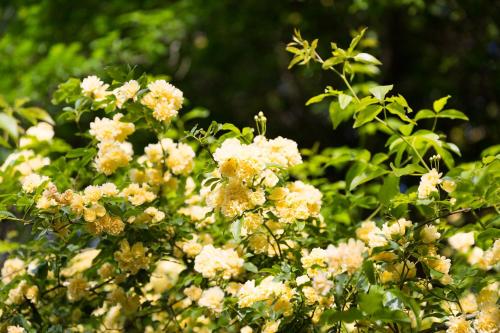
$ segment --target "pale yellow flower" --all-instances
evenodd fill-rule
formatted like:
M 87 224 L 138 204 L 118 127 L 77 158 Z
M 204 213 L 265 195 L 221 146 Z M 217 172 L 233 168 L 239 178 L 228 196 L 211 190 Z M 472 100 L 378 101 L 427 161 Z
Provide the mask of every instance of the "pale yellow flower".
M 437 227 L 436 227 L 432 225 L 425 225 L 420 232 L 421 239 L 425 244 L 433 243 L 438 239 L 440 238 L 441 234 L 437 231 Z
M 17 276 L 23 275 L 26 271 L 26 265 L 24 261 L 19 258 L 10 258 L 12 259 L 7 259 L 4 263 L 1 272 L 2 283 L 7 284 L 11 281 Z
M 475 233 L 471 232 L 466 233 L 460 232 L 461 233 L 457 233 L 452 236 L 448 238 L 448 243 L 456 250 L 460 252 L 465 252 L 470 249 L 471 246 L 475 244 L 474 238 L 474 234 Z
M 229 279 L 238 275 L 242 272 L 244 260 L 238 256 L 238 253 L 232 249 L 222 249 L 216 248 L 210 244 L 204 246 L 200 253 L 196 256 L 195 261 L 194 269 L 205 277 L 212 279 L 219 275 L 224 279 Z
M 61 275 L 65 277 L 70 277 L 78 273 L 81 273 L 90 268 L 94 259 L 98 256 L 101 250 L 92 248 L 88 248 L 83 250 L 72 258 L 66 266 L 66 267 L 61 270 Z
M 217 313 L 223 312 L 222 310 L 224 299 L 224 292 L 220 287 L 216 286 L 210 288 L 203 291 L 201 296 L 198 301 L 198 305 L 203 306 L 201 307 L 206 307 Z
M 448 322 L 445 324 L 449 327 L 448 328 L 445 333 L 474 333 L 474 331 L 471 327 L 469 323 L 465 318 L 464 316 L 461 316 L 457 317 L 450 317 L 448 318 Z
M 437 185 L 443 181 L 439 178 L 442 176 L 442 173 L 438 173 L 438 171 L 433 168 L 427 173 L 422 176 L 420 182 L 418 189 L 418 198 L 423 199 L 427 198 L 434 192 L 438 192 Z
M 7 333 L 25 333 L 25 329 L 22 327 L 17 325 L 15 326 L 8 326 L 7 329 Z
M 138 96 L 136 96 L 140 89 L 140 87 L 139 83 L 135 80 L 131 80 L 126 82 L 122 85 L 122 86 L 113 90 L 113 93 L 116 99 L 116 104 L 118 108 L 121 108 L 125 102 L 131 99 L 135 101 L 137 97 Z
M 97 76 L 93 75 L 87 77 L 81 82 L 80 86 L 82 90 L 82 94 L 93 99 L 96 101 L 101 101 L 112 92 L 106 91 L 110 84 L 104 84 Z

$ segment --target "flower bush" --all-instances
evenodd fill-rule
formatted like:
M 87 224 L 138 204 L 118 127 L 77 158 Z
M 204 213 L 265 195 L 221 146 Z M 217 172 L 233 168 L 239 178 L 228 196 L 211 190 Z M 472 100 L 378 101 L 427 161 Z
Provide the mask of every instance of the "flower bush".
M 344 50 L 333 43 L 327 57 L 319 56 L 318 41 L 305 41 L 298 32 L 286 49 L 294 55 L 289 66 L 317 64 L 326 71 L 332 71 L 342 83 L 310 99 L 307 104 L 327 105 L 333 126 L 352 121 L 360 136 L 367 138 L 384 135 L 388 137 L 383 150 L 372 152 L 363 148 L 335 147 L 300 150 L 294 140 L 266 137 L 267 119 L 261 112 L 255 118 L 255 129 L 214 122 L 206 129 L 185 126 L 207 113 L 197 107 L 187 111 L 182 91 L 162 79 L 113 72 L 107 84 L 95 75 L 81 80 L 74 78 L 60 85 L 53 98 L 53 103 L 66 105 L 58 115 L 58 124 L 77 122 L 84 147 L 74 148 L 55 135 L 51 117 L 42 110 L 23 105 L 5 106 L 0 118 L 4 134 L 1 144 L 14 148 L 1 166 L 0 219 L 26 225 L 31 234 L 27 242 L 1 241 L 1 251 L 10 253 L 1 270 L 0 331 L 15 332 L 384 332 L 498 332 L 500 320 L 498 277 L 499 262 L 500 146 L 494 146 L 481 153 L 481 160 L 459 164 L 460 151 L 437 126 L 443 121 L 468 120 L 464 113 L 446 107 L 449 96 L 436 100 L 431 108 L 414 112 L 402 95 L 392 93 L 393 86 L 380 86 L 369 79 L 381 62 L 360 49 L 363 29 Z M 34 124 L 27 129 L 21 128 L 19 117 Z

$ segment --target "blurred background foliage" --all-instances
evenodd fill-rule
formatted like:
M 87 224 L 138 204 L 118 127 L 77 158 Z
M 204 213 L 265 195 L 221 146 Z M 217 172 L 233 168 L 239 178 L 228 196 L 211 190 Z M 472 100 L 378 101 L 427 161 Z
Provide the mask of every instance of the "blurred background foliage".
M 435 99 L 450 94 L 449 106 L 466 112 L 471 123 L 451 122 L 447 130 L 451 140 L 460 146 L 466 159 L 476 158 L 480 150 L 498 142 L 500 77 L 500 2 L 485 0 L 365 0 L 241 1 L 165 0 L 92 0 L 80 1 L 58 0 L 15 0 L 0 3 L 0 93 L 10 102 L 20 97 L 29 97 L 33 104 L 53 112 L 57 110 L 50 102 L 50 96 L 59 83 L 72 76 L 81 77 L 93 73 L 106 77 L 105 66 L 128 65 L 137 66 L 139 71 L 168 75 L 190 101 L 190 106 L 203 106 L 210 110 L 212 118 L 220 122 L 227 121 L 241 126 L 253 123 L 253 115 L 262 110 L 269 117 L 269 134 L 286 136 L 297 140 L 302 147 L 309 147 L 320 141 L 322 146 L 357 145 L 363 138 L 357 137 L 348 123 L 333 133 L 328 116 L 328 104 L 320 104 L 313 108 L 305 106 L 305 100 L 321 91 L 326 84 L 342 86 L 333 76 L 311 67 L 290 72 L 287 68 L 290 57 L 284 49 L 295 28 L 299 28 L 306 39 L 320 38 L 320 51 L 327 54 L 330 40 L 343 40 L 346 45 L 354 31 L 364 26 L 369 26 L 368 38 L 364 46 L 383 62 L 382 71 L 375 79 L 382 84 L 395 84 L 395 92 L 403 94 L 415 110 L 430 107 Z

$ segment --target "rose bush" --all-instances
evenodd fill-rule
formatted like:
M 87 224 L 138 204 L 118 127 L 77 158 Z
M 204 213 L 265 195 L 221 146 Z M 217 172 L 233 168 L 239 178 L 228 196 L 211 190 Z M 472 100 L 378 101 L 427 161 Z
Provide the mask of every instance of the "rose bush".
M 384 151 L 345 147 L 302 149 L 291 139 L 266 137 L 267 119 L 261 112 L 255 118 L 255 129 L 214 122 L 206 129 L 185 126 L 208 114 L 200 108 L 187 109 L 182 91 L 160 78 L 113 71 L 107 84 L 96 76 L 69 80 L 58 87 L 52 102 L 64 105 L 56 123 L 77 122 L 85 147 L 73 148 L 55 135 L 52 118 L 42 110 L 20 103 L 2 106 L 3 146 L 14 147 L 1 166 L 0 219 L 25 225 L 31 234 L 27 242 L 1 241 L 0 249 L 9 254 L 1 269 L 0 331 L 14 332 L 380 332 L 498 332 L 500 311 L 498 305 L 500 170 L 499 145 L 482 152 L 479 161 L 459 163 L 460 151 L 437 126 L 444 121 L 468 121 L 464 113 L 447 107 L 449 96 L 436 100 L 431 108 L 414 112 L 403 96 L 393 93 L 393 85 L 381 86 L 370 80 L 380 62 L 370 54 L 360 50 L 363 29 L 345 50 L 333 43 L 327 57 L 319 56 L 317 40 L 305 41 L 297 31 L 287 50 L 293 54 L 290 66 L 314 63 L 338 76 L 344 86 L 329 87 L 306 103 L 328 108 L 333 126 L 352 121 L 361 137 L 387 135 Z M 25 130 L 20 125 L 27 120 L 34 124 Z M 92 118 L 87 129 L 84 119 Z

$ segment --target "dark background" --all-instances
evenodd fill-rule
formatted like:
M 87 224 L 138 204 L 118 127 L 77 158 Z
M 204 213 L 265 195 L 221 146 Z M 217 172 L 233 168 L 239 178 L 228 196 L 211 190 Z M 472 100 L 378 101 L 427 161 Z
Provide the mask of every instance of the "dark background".
M 41 0 L 0 2 L 0 94 L 11 101 L 19 97 L 27 96 L 36 104 L 55 112 L 60 108 L 50 105 L 50 97 L 57 84 L 71 76 L 83 76 L 95 73 L 105 77 L 104 68 L 109 65 L 137 65 L 140 71 L 169 75 L 174 84 L 183 90 L 190 103 L 186 108 L 201 106 L 211 110 L 211 118 L 220 122 L 229 121 L 241 126 L 253 125 L 253 115 L 262 110 L 268 116 L 270 136 L 282 135 L 297 140 L 302 147 L 309 147 L 318 141 L 323 146 L 358 145 L 359 139 L 347 123 L 333 133 L 328 116 L 327 103 L 313 108 L 303 105 L 308 98 L 321 92 L 327 84 L 343 89 L 342 85 L 332 74 L 323 72 L 316 66 L 286 70 L 291 56 L 284 50 L 295 28 L 299 28 L 306 39 L 319 38 L 323 55 L 327 55 L 329 42 L 334 40 L 341 46 L 347 46 L 354 30 L 368 26 L 369 51 L 383 61 L 380 75 L 375 78 L 380 84 L 395 84 L 395 92 L 403 94 L 415 110 L 431 107 L 434 99 L 450 94 L 449 106 L 465 112 L 471 119 L 470 123 L 459 121 L 447 121 L 444 128 L 451 140 L 461 147 L 466 160 L 477 158 L 480 150 L 499 142 L 499 106 L 497 97 L 500 92 L 500 1 L 470 0 L 456 1 L 434 0 L 367 0 L 345 1 L 336 0 L 306 1 L 277 0 L 267 1 L 250 0 L 232 1 L 181 0 L 177 1 L 88 0 L 84 1 Z

